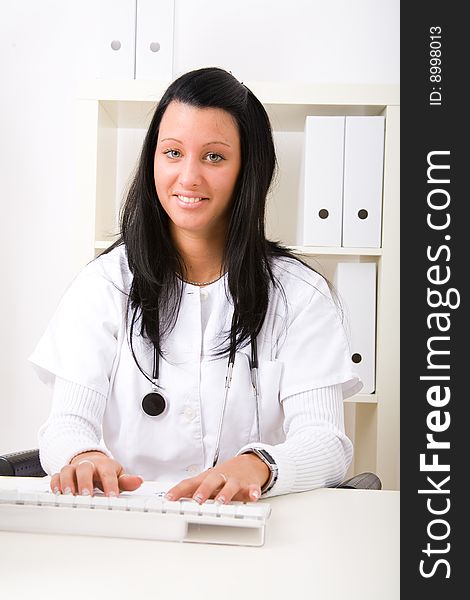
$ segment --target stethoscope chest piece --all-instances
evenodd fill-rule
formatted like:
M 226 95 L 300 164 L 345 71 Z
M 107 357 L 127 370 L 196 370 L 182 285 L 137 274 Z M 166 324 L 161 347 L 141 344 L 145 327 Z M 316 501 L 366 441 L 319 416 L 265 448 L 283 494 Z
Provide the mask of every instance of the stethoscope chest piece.
M 155 417 L 159 416 L 164 413 L 167 407 L 167 403 L 164 397 L 161 393 L 154 389 L 153 391 L 147 394 L 143 397 L 141 406 L 143 411 L 146 415 L 151 417 Z

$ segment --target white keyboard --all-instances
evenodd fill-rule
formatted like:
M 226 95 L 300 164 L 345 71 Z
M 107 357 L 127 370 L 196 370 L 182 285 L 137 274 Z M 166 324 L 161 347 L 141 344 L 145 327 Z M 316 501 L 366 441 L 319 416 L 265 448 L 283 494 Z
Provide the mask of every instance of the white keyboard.
M 13 490 L 0 490 L 0 530 L 22 532 L 85 535 L 144 539 L 251 545 L 262 545 L 264 541 L 265 526 L 271 512 L 270 505 L 265 503 L 247 503 L 235 502 L 225 505 L 218 504 L 210 500 L 200 505 L 192 500 L 167 501 L 160 495 L 135 495 L 123 493 L 119 497 L 58 495 L 48 492 L 33 492 Z

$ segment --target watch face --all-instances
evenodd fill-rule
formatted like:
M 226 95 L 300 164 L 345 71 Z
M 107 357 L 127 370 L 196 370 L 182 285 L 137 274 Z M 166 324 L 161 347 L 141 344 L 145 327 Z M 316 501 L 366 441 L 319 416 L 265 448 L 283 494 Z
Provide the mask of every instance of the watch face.
M 276 463 L 269 453 L 262 449 L 259 449 L 258 452 L 271 466 L 275 466 Z

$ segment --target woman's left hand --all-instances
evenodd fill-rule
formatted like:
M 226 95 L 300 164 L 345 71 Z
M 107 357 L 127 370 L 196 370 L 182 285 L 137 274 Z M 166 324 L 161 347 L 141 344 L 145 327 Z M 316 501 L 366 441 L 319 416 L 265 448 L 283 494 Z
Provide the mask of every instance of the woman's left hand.
M 169 490 L 166 495 L 167 500 L 177 500 L 181 498 L 192 498 L 200 504 L 211 498 L 224 504 L 232 500 L 245 501 L 257 501 L 261 494 L 261 489 L 268 479 L 270 474 L 268 466 L 253 453 L 248 453 L 237 456 L 213 468 L 207 470 L 194 477 L 185 479 Z

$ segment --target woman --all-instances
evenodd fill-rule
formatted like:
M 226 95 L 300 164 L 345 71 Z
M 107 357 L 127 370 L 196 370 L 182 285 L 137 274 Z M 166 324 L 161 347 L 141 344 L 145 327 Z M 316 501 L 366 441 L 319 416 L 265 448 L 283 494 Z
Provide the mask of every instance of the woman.
M 357 392 L 361 385 L 353 371 L 342 326 L 325 280 L 276 243 L 266 240 L 264 230 L 265 202 L 275 167 L 275 155 L 269 118 L 254 94 L 223 69 L 207 68 L 187 73 L 172 83 L 157 106 L 144 143 L 138 169 L 121 214 L 121 238 L 80 272 L 66 293 L 31 359 L 43 380 L 54 386 L 52 413 L 39 432 L 41 463 L 52 476 L 51 489 L 56 492 L 90 494 L 97 485 L 109 496 L 138 488 L 144 478 L 176 482 L 166 495 L 171 500 L 192 496 L 199 503 L 213 497 L 220 502 L 257 500 L 261 494 L 272 495 L 338 484 L 344 476 L 352 456 L 352 445 L 344 434 L 342 398 Z

